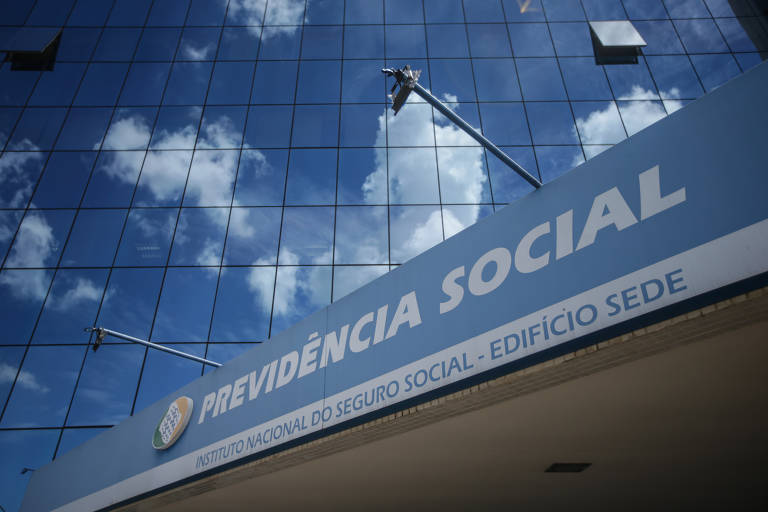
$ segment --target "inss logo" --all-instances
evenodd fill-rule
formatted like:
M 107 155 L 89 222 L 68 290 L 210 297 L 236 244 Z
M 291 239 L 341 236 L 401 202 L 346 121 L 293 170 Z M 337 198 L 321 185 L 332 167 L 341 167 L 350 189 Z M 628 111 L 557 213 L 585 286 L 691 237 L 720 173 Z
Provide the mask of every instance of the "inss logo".
M 191 417 L 193 406 L 193 400 L 187 397 L 180 397 L 170 404 L 166 412 L 161 419 L 153 434 L 152 445 L 155 449 L 164 450 L 173 445 L 181 435 L 185 429 Z

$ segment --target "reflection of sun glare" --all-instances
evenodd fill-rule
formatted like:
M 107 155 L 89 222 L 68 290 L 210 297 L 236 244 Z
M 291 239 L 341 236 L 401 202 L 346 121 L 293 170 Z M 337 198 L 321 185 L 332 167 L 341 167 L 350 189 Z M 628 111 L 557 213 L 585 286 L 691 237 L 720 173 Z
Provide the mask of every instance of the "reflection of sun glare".
M 538 9 L 530 7 L 531 1 L 532 0 L 517 0 L 518 5 L 520 10 L 520 13 L 532 12 L 538 10 Z

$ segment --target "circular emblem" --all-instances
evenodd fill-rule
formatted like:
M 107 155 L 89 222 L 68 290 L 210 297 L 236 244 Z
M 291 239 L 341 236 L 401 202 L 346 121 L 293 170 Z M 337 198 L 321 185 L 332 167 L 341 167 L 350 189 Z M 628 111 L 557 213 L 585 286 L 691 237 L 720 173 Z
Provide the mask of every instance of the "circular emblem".
M 161 419 L 154 432 L 152 439 L 152 445 L 155 449 L 164 450 L 172 446 L 181 435 L 185 429 L 191 417 L 193 406 L 193 399 L 183 396 L 171 403 L 166 412 Z

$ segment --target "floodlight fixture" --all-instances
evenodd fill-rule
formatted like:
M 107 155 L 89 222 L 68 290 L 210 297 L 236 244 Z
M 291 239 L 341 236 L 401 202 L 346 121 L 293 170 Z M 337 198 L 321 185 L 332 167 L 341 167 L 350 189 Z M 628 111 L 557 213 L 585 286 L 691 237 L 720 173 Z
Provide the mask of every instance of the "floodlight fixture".
M 393 95 L 393 110 L 395 116 L 401 110 L 411 92 L 415 92 L 479 143 L 517 173 L 530 184 L 536 188 L 541 187 L 541 182 L 534 177 L 475 129 L 418 83 L 421 70 L 411 70 L 410 65 L 406 65 L 403 69 L 385 68 L 381 70 L 385 75 L 394 77 L 396 82 L 390 91 Z M 396 95 L 395 92 L 399 88 Z
M 87 327 L 83 330 L 87 332 L 96 332 L 96 338 L 93 345 L 93 352 L 97 351 L 99 347 L 103 342 L 104 338 L 108 335 L 121 339 L 146 346 L 155 349 L 181 357 L 212 366 L 217 367 L 223 366 L 219 363 L 177 350 L 161 345 L 137 338 L 101 327 Z

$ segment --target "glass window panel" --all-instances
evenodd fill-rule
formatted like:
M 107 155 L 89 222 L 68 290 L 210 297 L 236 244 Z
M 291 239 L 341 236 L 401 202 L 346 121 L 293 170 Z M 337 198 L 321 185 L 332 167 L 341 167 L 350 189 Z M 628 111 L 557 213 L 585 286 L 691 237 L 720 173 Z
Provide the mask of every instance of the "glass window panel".
M 723 84 L 740 73 L 738 66 L 730 54 L 723 54 L 721 55 L 691 55 L 692 62 L 707 92 L 711 91 Z
M 29 105 L 53 106 L 66 105 L 70 105 L 85 70 L 86 64 L 76 64 L 58 63 L 53 70 L 42 74 L 40 79 L 36 86 L 33 94 L 29 101 Z
M 141 339 L 148 339 L 163 277 L 163 269 L 114 268 L 111 273 L 105 296 L 99 314 L 97 325 L 104 325 L 116 331 L 130 334 Z M 112 337 L 106 337 L 104 344 L 125 343 L 120 340 Z
M 181 62 L 176 62 L 173 66 L 164 97 L 163 103 L 173 105 L 202 105 L 206 96 L 212 63 L 208 62 L 193 62 L 187 63 Z
M 432 93 L 439 98 L 450 98 L 456 101 L 476 101 L 475 86 L 473 78 L 473 73 L 470 60 L 466 59 L 441 59 L 439 60 L 432 60 L 430 63 L 433 80 L 433 88 Z
M 622 20 L 616 21 L 591 21 L 589 24 L 591 30 L 595 35 L 595 39 L 600 45 L 608 47 L 638 47 L 645 46 L 645 42 L 630 21 Z
M 441 202 L 446 203 L 466 203 L 470 204 L 491 202 L 491 198 L 485 165 L 485 158 L 481 147 L 474 148 L 437 148 L 438 165 L 440 176 Z
M 5 403 L 12 386 L 16 380 L 21 360 L 25 352 L 25 347 L 0 347 L 0 403 Z M 24 380 L 23 376 L 18 385 L 23 385 Z
M 134 412 L 139 412 L 201 376 L 203 364 L 174 355 L 157 350 L 148 350 L 134 408 Z M 168 347 L 201 357 L 205 355 L 205 343 L 195 343 L 193 344 L 169 344 Z
M 580 146 L 536 146 L 536 152 L 543 182 L 548 183 L 566 172 L 584 162 L 584 158 Z
M 211 332 L 211 339 L 218 342 L 237 341 L 259 341 L 267 339 L 268 335 L 275 278 L 275 267 L 252 267 L 248 268 L 226 268 L 222 269 Z M 214 358 L 218 363 L 223 361 Z M 208 355 L 213 359 L 213 353 Z
M 53 275 L 53 271 L 37 270 L 10 270 L 4 269 L 0 274 L 0 297 L 3 301 L 4 307 L 0 309 L 0 318 L 3 322 L 4 327 L 1 339 L 3 344 L 27 344 L 39 314 Z
M 40 468 L 51 461 L 59 436 L 59 429 L 55 430 L 24 430 L 0 432 L 0 449 L 4 455 L 0 465 L 0 493 L 3 497 L 3 507 L 9 511 L 19 510 L 30 478 L 35 473 L 31 472 L 22 475 L 20 469 L 25 467 Z
M 626 136 L 617 107 L 614 102 L 574 102 L 572 106 L 582 144 L 615 144 L 623 140 Z
M 15 387 L 9 400 L 0 427 L 55 427 L 63 424 L 67 407 L 62 405 L 69 402 L 79 372 L 86 347 L 80 346 L 70 347 L 30 347 L 22 366 L 21 373 L 24 377 Z
M 667 12 L 661 0 L 623 0 L 623 4 L 628 14 L 630 19 L 637 20 L 642 20 L 661 19 L 668 18 Z
M 147 22 L 148 26 L 180 26 L 184 24 L 188 8 L 191 0 L 163 0 L 154 2 Z
M 160 342 L 169 341 L 204 341 L 207 337 L 211 318 L 213 302 L 218 275 L 218 268 L 169 268 L 166 274 L 153 330 L 152 341 Z
M 72 343 L 84 343 L 88 342 L 89 334 L 83 331 L 83 327 L 93 325 L 104 291 L 108 270 L 88 269 L 84 270 L 76 269 L 61 269 L 56 274 L 32 340 L 33 343 L 53 344 Z
M 5 265 L 7 267 L 31 268 L 36 267 L 50 267 L 55 266 L 60 252 L 65 242 L 74 214 L 73 210 L 50 210 L 31 212 L 27 214 L 21 224 L 12 248 Z
M 170 67 L 170 63 L 134 63 L 128 75 L 119 103 L 121 105 L 156 105 L 160 104 L 167 80 Z
M 344 57 L 348 59 L 383 58 L 385 53 L 384 46 L 384 30 L 383 26 L 377 25 L 369 25 L 367 26 L 345 26 L 344 33 Z
M 321 103 L 338 102 L 340 95 L 340 82 L 336 77 L 340 76 L 341 72 L 341 61 L 302 61 L 299 66 L 298 87 L 296 98 L 296 103 Z
M 265 2 L 243 2 L 237 1 L 230 2 L 227 11 L 226 25 L 244 25 L 256 26 L 260 25 L 264 22 L 265 8 Z
M 258 54 L 261 32 L 261 27 L 228 27 L 223 29 L 217 60 L 255 60 Z
M 17 72 L 11 71 L 9 66 L 0 67 L 0 105 L 19 106 L 23 106 L 30 95 L 40 74 L 37 72 Z
M 424 23 L 424 18 L 422 0 L 386 0 L 385 5 L 385 15 L 386 23 L 391 24 Z
M 463 25 L 428 25 L 426 28 L 429 53 L 430 57 L 437 58 L 463 58 L 469 57 L 469 50 L 468 48 L 465 29 Z
M 473 62 L 478 98 L 481 101 L 518 101 L 521 99 L 519 86 L 515 69 L 514 61 L 510 59 L 502 60 L 474 60 Z
M 479 220 L 493 213 L 493 208 L 489 205 L 443 205 L 442 210 L 444 229 L 446 239 L 456 234 L 477 222 Z
M 525 112 L 522 103 L 503 103 L 489 104 L 479 103 L 480 111 L 483 124 L 483 134 L 497 145 L 530 145 L 531 143 Z
M 207 358 L 216 362 L 225 363 L 237 358 L 245 352 L 250 350 L 259 345 L 259 343 L 249 343 L 213 343 L 208 345 Z M 210 372 L 215 370 L 215 368 L 207 364 L 204 369 L 204 374 L 210 373 Z
M 56 144 L 56 150 L 97 150 L 101 147 L 109 120 L 113 112 L 113 108 L 71 108 Z
M 90 65 L 74 102 L 75 105 L 86 106 L 110 106 L 115 104 L 126 74 L 128 68 L 128 64 L 118 63 L 95 63 Z
M 254 64 L 250 62 L 217 62 L 215 66 L 207 99 L 207 104 L 246 104 L 248 101 L 253 74 Z
M 146 149 L 149 143 L 151 131 L 157 114 L 157 108 L 121 108 L 116 110 L 103 145 L 103 149 L 125 150 L 136 149 Z
M 606 76 L 602 66 L 596 66 L 593 58 L 560 58 L 559 62 L 565 83 L 568 95 L 571 100 L 603 100 L 612 99 L 612 93 L 608 84 Z
M 72 403 L 66 425 L 111 425 L 119 423 L 129 416 L 137 386 L 145 349 L 136 345 L 106 345 L 97 352 L 88 351 L 85 362 Z
M 386 81 L 384 75 L 380 73 L 370 71 L 380 69 L 384 67 L 384 61 L 378 61 L 346 60 L 344 64 L 342 78 L 342 102 L 377 102 L 381 103 L 385 100 L 385 96 L 389 91 L 386 86 Z
M 318 264 L 330 264 L 332 259 L 332 249 L 334 214 L 334 209 L 327 207 L 286 207 L 284 211 L 279 258 L 279 265 Z
M 717 17 L 748 16 L 752 16 L 754 13 L 749 5 L 749 0 L 704 0 L 712 16 Z
M 761 54 L 757 53 L 740 53 L 734 55 L 739 65 L 744 72 L 754 67 L 763 62 Z
M 132 209 L 129 213 L 125 230 L 119 247 L 116 264 L 120 266 L 141 266 L 162 265 L 166 264 L 171 239 L 175 226 L 178 214 L 178 209 Z
M 291 106 L 250 106 L 245 134 L 244 147 L 264 148 L 275 147 L 288 147 L 290 140 L 290 132 L 293 110 Z
M 338 132 L 339 108 L 336 104 L 332 106 L 316 105 L 297 105 L 295 108 L 292 139 L 292 146 L 297 147 L 307 146 L 312 147 L 332 147 L 338 145 Z
M 22 208 L 26 207 L 46 159 L 46 153 L 34 152 L 6 152 L 0 158 L 0 206 L 4 208 Z
M 35 193 L 32 203 L 34 207 L 43 208 L 75 208 L 79 206 L 83 193 L 96 157 L 96 152 L 55 152 L 51 156 Z
M 386 33 L 386 54 L 388 58 L 422 58 L 426 57 L 426 48 L 425 29 L 424 25 L 389 25 L 385 27 Z
M 474 57 L 512 57 L 506 26 L 502 24 L 466 24 L 468 32 L 471 54 Z
M 517 59 L 517 65 L 524 99 L 529 100 L 563 100 L 567 98 L 557 61 L 553 58 L 530 58 L 528 59 Z
M 386 151 L 382 149 L 340 149 L 339 158 L 338 199 L 339 204 L 387 204 L 387 196 Z
M 289 164 L 286 197 L 286 204 L 295 205 L 314 205 L 333 204 L 335 200 L 337 155 L 337 149 L 302 149 L 291 151 Z
M 241 147 L 247 107 L 219 107 L 213 106 L 205 109 L 197 144 L 197 148 L 237 148 Z
M 182 208 L 175 235 L 170 262 L 171 265 L 194 266 L 220 266 L 229 210 L 225 208 Z M 208 269 L 213 271 L 218 269 Z
M 281 214 L 281 208 L 233 208 L 230 219 L 224 258 L 224 265 L 272 265 L 276 264 L 278 239 L 280 230 Z
M 75 61 L 82 61 L 90 57 L 99 39 L 101 33 L 101 29 L 82 28 L 65 28 L 63 32 L 56 57 L 58 62 Z
M 108 28 L 103 30 L 97 47 L 93 56 L 93 60 L 98 61 L 128 61 L 132 60 L 141 33 L 141 29 L 135 28 Z M 78 56 L 82 60 L 84 55 Z
M 52 148 L 66 113 L 66 108 L 27 108 L 18 123 L 7 148 L 13 150 L 39 150 Z
M 143 26 L 147 17 L 151 0 L 116 0 L 107 24 L 111 26 Z
M 383 206 L 349 206 L 337 208 L 337 222 L 336 226 L 334 264 L 385 264 L 389 263 L 388 250 L 388 230 L 387 207 Z
M 592 45 L 589 29 L 587 23 L 550 23 L 549 26 L 553 40 L 555 49 L 558 56 L 593 56 L 594 51 Z
M 330 303 L 332 272 L 330 266 L 318 266 L 304 267 L 288 266 L 290 267 L 278 267 L 271 330 L 271 337 L 275 335 Z
M 143 32 L 135 57 L 136 60 L 159 61 L 171 61 L 175 55 L 181 33 L 181 29 L 177 28 L 147 28 Z
M 71 428 L 67 429 L 64 429 L 57 451 L 57 457 L 62 455 L 68 452 L 93 438 L 99 434 L 107 430 L 107 428 Z
M 21 109 L 13 108 L 0 108 L 0 148 L 4 148 L 7 141 L 19 117 Z
M 666 116 L 666 112 L 661 102 L 657 101 L 618 101 L 618 106 L 624 125 L 629 136 L 633 135 L 641 130 Z
M 337 59 L 341 58 L 342 43 L 342 36 L 341 27 L 337 26 L 306 26 L 304 29 L 301 55 L 302 59 Z
M 13 25 L 23 25 L 30 13 L 34 4 L 9 2 L 5 1 L 2 6 L 3 8 L 4 24 Z
M 269 25 L 288 26 L 301 24 L 304 14 L 306 1 L 301 0 L 289 0 L 278 3 L 267 4 L 264 16 L 264 24 Z M 252 25 L 257 23 L 258 17 L 262 12 L 262 6 L 257 4 L 255 7 L 246 7 L 253 10 L 253 15 L 247 24 Z
M 341 135 L 340 146 L 362 147 L 369 146 L 383 146 L 385 143 L 385 134 L 383 133 L 385 113 L 385 108 L 381 105 L 342 105 L 341 114 Z
M 654 80 L 660 91 L 661 99 L 667 99 L 688 98 L 695 99 L 703 94 L 703 90 L 687 56 L 658 56 L 656 57 L 647 57 L 648 64 L 653 74 Z
M 337 301 L 379 277 L 385 274 L 389 271 L 389 266 L 385 265 L 367 265 L 363 266 L 335 266 L 333 276 L 333 302 Z
M 424 0 L 424 7 L 427 23 L 443 23 L 464 22 L 464 17 L 462 4 L 461 0 Z
M 541 0 L 548 20 L 551 21 L 574 21 L 583 20 L 585 16 L 579 0 Z
M 663 0 L 672 18 L 705 18 L 710 16 L 708 11 L 704 4 L 701 0 Z
M 434 204 L 439 203 L 439 197 L 435 150 L 431 148 L 392 148 L 388 150 L 389 180 L 389 203 L 394 204 Z
M 585 154 L 587 161 L 593 158 L 613 146 L 610 145 L 583 145 L 582 148 Z
M 0 210 L 0 261 L 5 258 L 8 249 L 19 225 L 23 212 L 20 210 Z
M 251 102 L 257 104 L 292 103 L 294 99 L 298 68 L 298 62 L 294 61 L 277 61 L 271 62 L 267 61 L 258 63 L 255 74 L 251 99 Z
M 305 24 L 342 24 L 344 20 L 344 0 L 309 0 L 306 7 L 306 14 L 304 20 Z
M 658 93 L 648 70 L 641 59 L 639 65 L 612 65 L 605 68 L 616 99 L 622 100 L 637 99 L 647 99 L 649 100 L 658 99 Z
M 509 34 L 512 42 L 512 46 L 515 56 L 520 57 L 535 57 L 554 56 L 554 51 L 550 34 L 545 23 L 527 23 L 525 24 L 512 24 L 508 25 Z
M 234 201 L 236 205 L 256 206 L 271 205 L 282 205 L 284 196 L 285 176 L 287 166 L 288 150 L 244 150 L 241 154 Z
M 438 146 L 479 146 L 479 143 L 438 111 L 434 111 L 435 123 L 435 130 L 436 142 Z M 455 103 L 447 105 L 468 123 L 478 131 L 481 131 L 479 113 L 476 103 Z
M 94 266 L 110 266 L 115 256 L 118 243 L 126 216 L 126 210 L 81 210 L 76 220 L 61 262 L 61 266 L 75 266 L 79 267 Z
M 729 52 L 728 47 L 712 19 L 695 20 L 676 20 L 673 22 L 688 53 L 725 52 Z
M 187 16 L 187 25 L 201 25 L 210 26 L 221 25 L 224 21 L 224 15 L 227 9 L 227 4 L 223 2 L 212 2 L 209 0 L 192 0 L 192 3 L 189 7 L 189 13 Z
M 643 50 L 643 54 L 647 55 L 662 54 L 683 54 L 684 50 L 676 31 L 671 21 L 665 20 L 663 21 L 640 21 L 632 23 L 647 43 L 647 46 Z
M 582 0 L 585 11 L 589 20 L 621 20 L 626 19 L 626 14 L 620 0 Z
M 345 24 L 368 24 L 383 23 L 383 9 L 382 0 L 347 0 L 345 4 L 346 7 Z
M 282 27 L 265 27 L 262 32 L 260 56 L 261 59 L 277 60 L 286 59 L 296 59 L 299 57 L 301 34 L 300 27 L 294 26 L 290 27 L 284 26 Z
M 94 172 L 88 186 L 83 203 L 84 207 L 126 207 L 130 205 L 139 174 L 145 155 L 143 151 L 138 152 L 130 151 L 122 151 L 118 152 L 100 152 Z
M 526 195 L 534 189 L 519 174 L 493 155 L 487 153 L 489 172 L 494 203 L 511 203 Z M 538 169 L 533 149 L 533 147 L 523 147 L 501 148 L 505 153 L 535 177 L 539 177 Z
M 176 56 L 176 60 L 191 61 L 211 60 L 215 58 L 221 32 L 219 28 L 193 28 L 187 27 L 184 30 Z
M 198 150 L 194 154 L 185 193 L 183 204 L 187 206 L 230 206 L 232 201 L 234 184 L 239 155 L 239 150 Z
M 403 263 L 430 248 L 443 240 L 441 211 L 439 206 L 395 206 L 390 208 L 390 251 L 392 263 Z
M 151 149 L 193 149 L 195 143 L 202 114 L 202 108 L 198 106 L 190 107 L 178 107 L 168 106 L 159 108 L 159 113 L 150 144 Z
M 506 14 L 507 21 L 512 22 L 522 22 L 545 21 L 544 12 L 540 0 L 501 0 Z
M 148 151 L 139 179 L 134 201 L 137 206 L 175 206 L 180 203 L 187 176 L 192 155 L 190 151 Z
M 388 123 L 388 146 L 431 146 L 435 145 L 432 110 L 431 105 L 425 104 L 410 104 L 400 111 L 399 115 L 395 116 L 390 109 L 387 111 Z
M 726 40 L 732 52 L 745 52 L 764 51 L 768 50 L 768 37 L 764 31 L 765 25 L 761 25 L 759 18 L 729 18 L 725 19 L 717 19 L 716 22 L 719 28 Z
M 503 19 L 503 13 L 500 0 L 476 0 L 469 2 L 464 2 L 465 14 L 467 22 L 496 22 Z
M 569 104 L 564 102 L 548 102 L 544 103 L 527 103 L 526 108 L 534 144 L 566 144 L 579 142 Z

